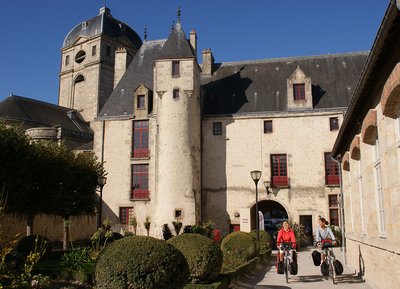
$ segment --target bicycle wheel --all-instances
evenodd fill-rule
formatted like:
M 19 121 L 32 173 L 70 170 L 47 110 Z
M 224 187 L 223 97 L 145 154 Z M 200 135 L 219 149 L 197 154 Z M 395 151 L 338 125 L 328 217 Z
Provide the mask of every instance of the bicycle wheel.
M 288 265 L 289 267 L 287 255 L 285 252 L 285 262 L 284 267 L 285 273 L 286 283 L 289 283 L 289 278 L 288 273 L 289 275 L 289 270 Z
M 332 278 L 333 284 L 336 284 L 336 272 L 334 266 L 334 262 L 333 264 L 334 259 L 331 255 L 330 253 L 329 256 L 329 268 L 330 274 Z

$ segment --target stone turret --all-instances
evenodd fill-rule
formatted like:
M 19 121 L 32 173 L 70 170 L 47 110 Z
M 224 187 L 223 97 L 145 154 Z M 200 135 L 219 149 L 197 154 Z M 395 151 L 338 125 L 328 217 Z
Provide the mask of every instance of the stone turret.
M 67 107 L 79 111 L 85 121 L 90 122 L 96 117 L 113 90 L 114 86 L 114 69 L 116 65 L 114 54 L 119 47 L 125 47 L 126 51 L 126 65 L 121 65 L 126 67 L 128 60 L 128 55 L 134 56 L 142 44 L 140 37 L 129 26 L 113 17 L 107 7 L 102 7 L 100 12 L 96 17 L 82 22 L 75 26 L 67 35 L 64 40 L 62 51 L 62 57 L 60 73 L 59 98 L 59 105 Z M 116 77 L 121 78 L 122 69 L 116 73 Z
M 165 223 L 169 223 L 175 219 L 179 219 L 185 225 L 192 225 L 200 222 L 201 168 L 201 132 L 200 127 L 201 123 L 200 112 L 200 67 L 179 22 L 173 28 L 169 37 L 160 53 L 160 57 L 155 61 L 154 78 L 158 130 L 157 141 L 157 165 L 156 169 L 157 187 L 157 201 L 155 210 L 156 214 L 156 226 L 160 227 Z

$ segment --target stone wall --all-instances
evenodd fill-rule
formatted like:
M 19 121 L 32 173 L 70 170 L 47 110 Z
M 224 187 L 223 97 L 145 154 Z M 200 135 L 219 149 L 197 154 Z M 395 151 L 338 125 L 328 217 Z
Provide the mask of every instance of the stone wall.
M 33 229 L 33 234 L 37 234 L 45 236 L 52 241 L 61 241 L 63 238 L 63 220 L 61 217 L 52 215 L 37 215 L 34 220 Z M 76 217 L 71 217 L 70 222 L 70 240 L 72 241 L 89 240 L 92 235 L 96 230 L 96 216 L 86 215 Z M 21 238 L 26 235 L 26 227 L 27 221 L 25 217 L 11 215 L 7 215 L 4 220 L 2 230 L 3 230 L 3 234 L 6 240 L 12 240 L 17 234 L 21 234 L 17 238 Z
M 250 176 L 250 170 L 262 170 L 262 178 L 258 184 L 259 194 L 259 202 L 267 200 L 275 201 L 282 205 L 292 219 L 299 223 L 299 215 L 313 216 L 313 227 L 316 227 L 316 220 L 318 215 L 325 215 L 329 220 L 328 199 L 329 194 L 338 195 L 340 191 L 338 186 L 325 186 L 325 168 L 324 153 L 330 152 L 338 131 L 330 131 L 329 117 L 338 117 L 341 124 L 342 118 L 341 111 L 315 112 L 272 113 L 246 116 L 220 117 L 208 117 L 203 120 L 203 168 L 203 218 L 212 220 L 224 234 L 228 233 L 230 224 L 238 223 L 235 213 L 245 210 L 249 210 L 255 205 L 255 185 Z M 290 188 L 273 188 L 273 194 L 267 195 L 263 182 L 271 179 L 271 154 L 286 154 L 288 174 L 290 184 Z M 222 122 L 223 131 L 222 135 L 213 135 L 213 122 Z M 273 133 L 264 133 L 263 125 L 265 120 L 272 120 Z

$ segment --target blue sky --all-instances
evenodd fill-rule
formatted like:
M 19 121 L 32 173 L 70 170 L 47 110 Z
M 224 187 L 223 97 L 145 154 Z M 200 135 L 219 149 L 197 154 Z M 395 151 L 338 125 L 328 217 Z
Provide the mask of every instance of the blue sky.
M 333 1 L 313 0 L 250 0 L 246 1 L 234 0 L 145 0 L 106 0 L 113 16 L 129 25 L 142 37 L 145 24 L 148 28 L 148 39 L 160 39 L 168 37 L 172 21 L 176 19 L 176 11 L 180 4 L 182 12 L 181 21 L 187 35 L 193 27 L 197 30 L 199 51 L 210 47 L 217 62 L 325 54 L 369 50 L 371 47 L 390 0 L 337 0 Z M 104 0 L 11 0 L 1 2 L 0 32 L 2 39 L 0 47 L 0 102 L 12 93 L 57 104 L 58 90 L 58 75 L 60 67 L 60 51 L 65 35 L 77 24 L 97 15 L 100 7 L 104 6 Z

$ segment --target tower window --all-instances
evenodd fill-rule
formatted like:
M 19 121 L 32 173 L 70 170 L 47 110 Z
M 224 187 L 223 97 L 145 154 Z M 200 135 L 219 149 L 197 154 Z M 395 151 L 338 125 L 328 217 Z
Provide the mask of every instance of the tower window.
M 175 77 L 179 77 L 180 75 L 180 62 L 178 61 L 172 61 L 172 76 Z
M 96 45 L 92 46 L 92 56 L 95 56 L 96 54 Z
M 75 79 L 74 83 L 77 84 L 75 83 L 83 82 L 85 79 L 83 75 L 78 75 Z
M 182 218 L 182 210 L 180 209 L 175 209 L 175 212 L 174 217 L 177 219 Z
M 138 95 L 137 98 L 137 109 L 144 109 L 145 107 L 145 95 Z
M 149 198 L 148 176 L 149 170 L 149 165 L 147 164 L 139 164 L 137 165 L 132 165 L 132 182 L 131 199 L 138 200 L 148 200 Z
M 273 132 L 272 121 L 273 120 L 267 120 L 265 121 L 264 122 L 264 133 L 271 133 Z
M 304 83 L 302 84 L 294 84 L 293 87 L 293 92 L 294 100 L 305 100 L 305 85 Z
M 111 56 L 111 47 L 110 46 L 106 46 L 106 56 Z
M 65 65 L 68 65 L 69 63 L 69 55 L 67 55 L 65 59 Z
M 133 130 L 133 158 L 145 158 L 149 157 L 149 121 L 143 121 L 134 121 Z
M 330 131 L 337 130 L 339 129 L 339 124 L 338 117 L 333 117 L 329 119 L 330 123 Z
M 222 135 L 222 122 L 213 122 L 213 135 Z
M 76 54 L 75 58 L 75 62 L 78 63 L 82 63 L 84 60 L 86 56 L 86 55 L 85 51 L 81 50 Z
M 178 99 L 180 95 L 179 90 L 180 89 L 174 89 L 173 92 L 173 99 Z

